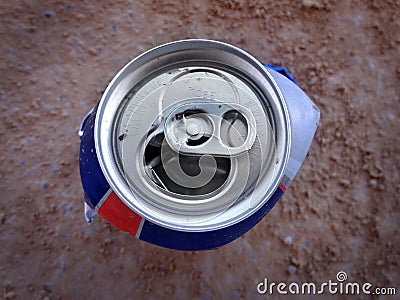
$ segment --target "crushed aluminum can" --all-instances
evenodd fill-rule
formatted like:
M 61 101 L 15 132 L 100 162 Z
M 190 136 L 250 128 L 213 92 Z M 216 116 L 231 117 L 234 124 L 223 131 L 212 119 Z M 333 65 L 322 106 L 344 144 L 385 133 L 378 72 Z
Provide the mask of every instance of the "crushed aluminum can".
M 318 108 L 298 86 L 286 69 L 263 65 L 243 50 L 221 42 L 195 39 L 172 42 L 149 50 L 127 64 L 111 81 L 98 104 L 84 119 L 79 134 L 81 138 L 80 157 L 80 173 L 85 196 L 85 215 L 89 223 L 97 213 L 116 227 L 142 240 L 164 247 L 182 250 L 199 250 L 216 248 L 234 240 L 249 230 L 266 215 L 282 195 L 297 173 L 306 156 L 317 128 L 320 115 Z

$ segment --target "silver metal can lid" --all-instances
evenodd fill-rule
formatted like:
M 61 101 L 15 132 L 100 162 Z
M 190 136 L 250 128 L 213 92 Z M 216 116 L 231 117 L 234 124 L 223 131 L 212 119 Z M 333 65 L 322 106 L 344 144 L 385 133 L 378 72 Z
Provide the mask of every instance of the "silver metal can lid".
M 290 138 L 290 125 L 286 105 L 278 87 L 266 69 L 254 58 L 242 50 L 224 43 L 207 40 L 183 40 L 160 46 L 150 50 L 128 63 L 112 80 L 99 103 L 95 125 L 95 142 L 100 164 L 105 175 L 112 188 L 126 205 L 153 223 L 177 230 L 198 232 L 220 229 L 236 223 L 248 217 L 266 203 L 277 187 L 282 178 L 289 154 Z

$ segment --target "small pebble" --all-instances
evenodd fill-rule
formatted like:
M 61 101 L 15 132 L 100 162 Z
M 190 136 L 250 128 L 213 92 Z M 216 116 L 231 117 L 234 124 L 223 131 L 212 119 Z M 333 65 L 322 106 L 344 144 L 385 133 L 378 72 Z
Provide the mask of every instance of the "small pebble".
M 289 265 L 287 269 L 287 271 L 289 274 L 293 274 L 296 273 L 297 269 L 298 268 L 293 265 Z
M 6 214 L 3 212 L 1 212 L 0 215 L 0 223 L 1 225 L 5 223 L 6 219 Z
M 292 237 L 290 236 L 286 236 L 284 239 L 284 243 L 288 245 L 292 243 Z
M 4 294 L 4 299 L 14 299 L 16 298 L 16 294 L 13 292 L 9 292 Z
M 96 48 L 92 47 L 91 46 L 88 50 L 89 54 L 93 56 L 97 55 L 97 52 Z

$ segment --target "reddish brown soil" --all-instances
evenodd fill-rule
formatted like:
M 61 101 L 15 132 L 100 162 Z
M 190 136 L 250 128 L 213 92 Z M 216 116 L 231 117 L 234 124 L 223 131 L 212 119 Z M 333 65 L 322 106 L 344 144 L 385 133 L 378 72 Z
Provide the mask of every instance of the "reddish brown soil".
M 346 271 L 350 281 L 371 282 L 376 286 L 400 288 L 400 220 L 400 125 L 400 1 L 327 1 L 323 0 L 247 1 L 148 1 L 144 4 L 133 1 L 51 1 L 1 1 L 0 8 L 0 111 L 1 115 L 0 130 L 0 200 L 0 268 L 1 296 L 6 299 L 119 299 L 136 297 L 174 299 L 234 299 L 257 297 L 256 284 L 266 276 L 272 281 L 297 282 L 334 280 L 338 271 Z M 309 155 L 299 174 L 281 200 L 264 220 L 238 240 L 217 250 L 204 252 L 179 252 L 157 247 L 132 238 L 98 218 L 89 226 L 85 223 L 78 165 L 79 141 L 77 130 L 84 115 L 99 99 L 108 82 L 121 67 L 143 51 L 161 43 L 189 37 L 217 39 L 237 45 L 264 62 L 287 67 L 301 86 L 321 109 L 321 122 Z

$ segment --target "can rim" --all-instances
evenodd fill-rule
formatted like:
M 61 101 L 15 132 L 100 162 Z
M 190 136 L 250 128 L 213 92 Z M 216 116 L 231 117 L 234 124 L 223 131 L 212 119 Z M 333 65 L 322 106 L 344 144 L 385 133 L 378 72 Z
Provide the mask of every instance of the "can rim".
M 106 179 L 114 191 L 123 202 L 131 209 L 148 220 L 161 226 L 176 230 L 195 232 L 216 230 L 230 226 L 239 222 L 249 217 L 267 203 L 270 198 L 278 187 L 284 175 L 290 152 L 291 138 L 291 132 L 289 114 L 282 92 L 271 75 L 259 61 L 243 50 L 234 46 L 218 41 L 202 39 L 187 39 L 172 42 L 161 45 L 151 49 L 138 56 L 127 64 L 116 74 L 107 87 L 100 101 L 96 116 L 94 128 L 94 134 L 95 146 L 99 161 L 100 166 Z M 280 133 L 284 142 L 281 151 L 283 154 L 279 169 L 263 199 L 253 209 L 236 220 L 226 224 L 215 226 L 201 227 L 203 226 L 193 227 L 183 226 L 180 224 L 171 224 L 155 218 L 126 198 L 126 194 L 121 187 L 121 183 L 117 181 L 118 176 L 116 163 L 113 158 L 113 153 L 110 141 L 111 137 L 112 120 L 115 115 L 108 119 L 104 118 L 106 107 L 112 94 L 117 86 L 121 84 L 124 78 L 129 74 L 130 70 L 142 67 L 148 62 L 155 59 L 164 53 L 174 51 L 195 49 L 197 48 L 210 48 L 225 51 L 235 55 L 253 68 L 258 74 L 246 73 L 244 74 L 250 78 L 253 76 L 260 76 L 268 82 L 270 87 L 269 94 L 274 98 L 276 109 L 281 113 L 280 117 L 283 122 Z M 102 126 L 107 122 L 107 126 Z

